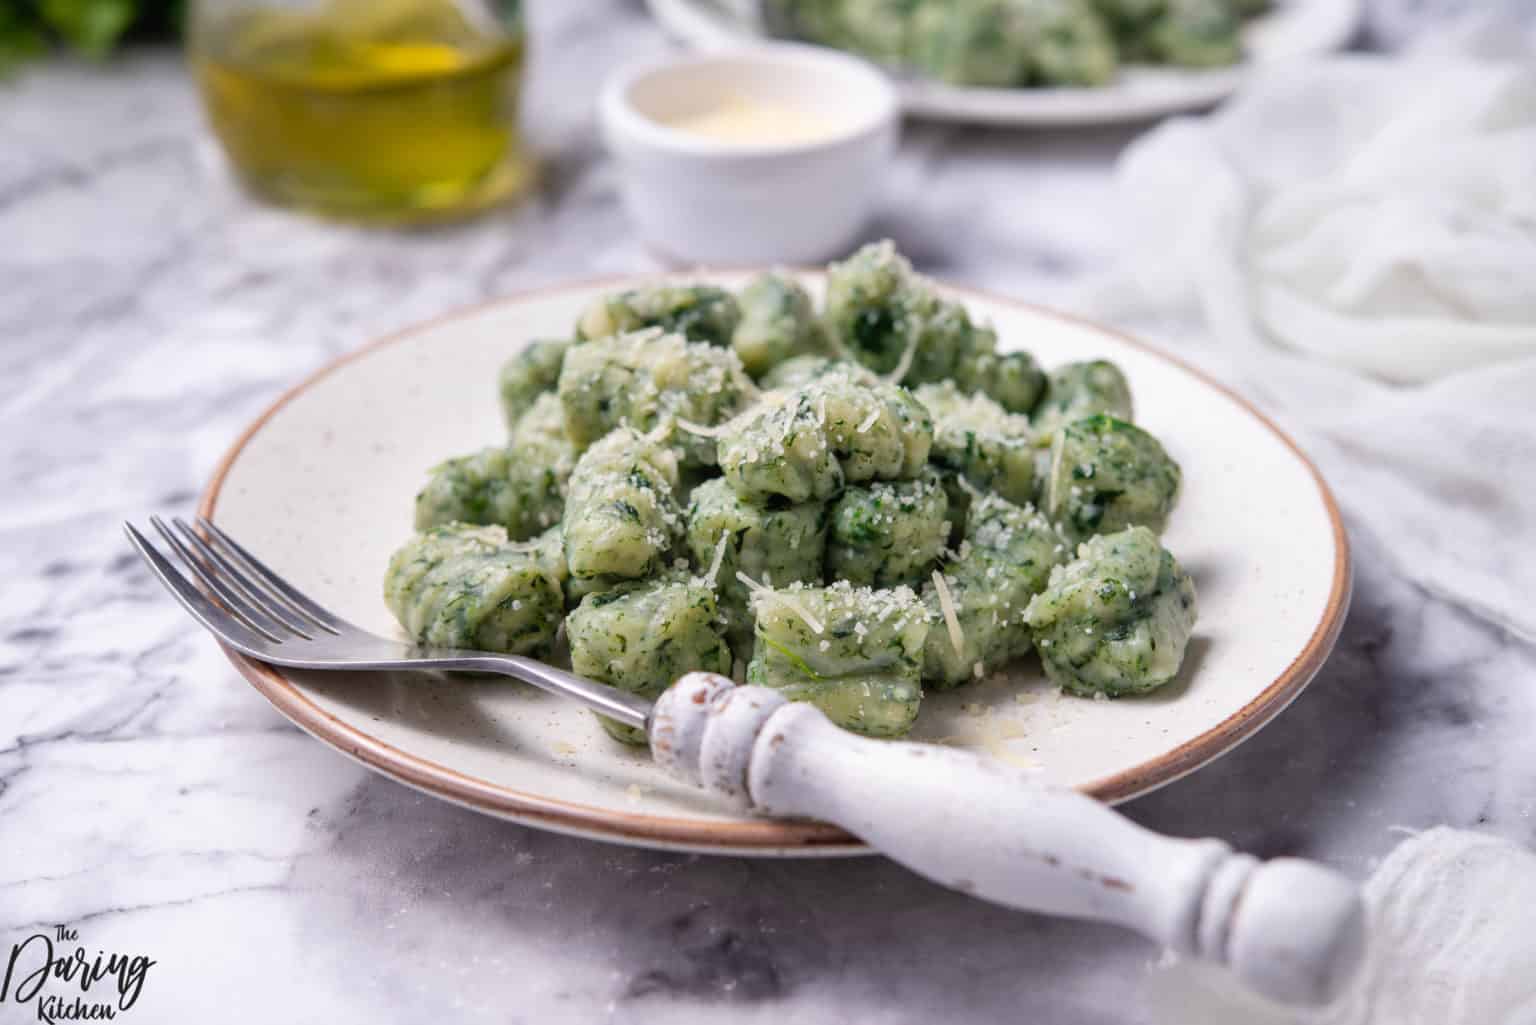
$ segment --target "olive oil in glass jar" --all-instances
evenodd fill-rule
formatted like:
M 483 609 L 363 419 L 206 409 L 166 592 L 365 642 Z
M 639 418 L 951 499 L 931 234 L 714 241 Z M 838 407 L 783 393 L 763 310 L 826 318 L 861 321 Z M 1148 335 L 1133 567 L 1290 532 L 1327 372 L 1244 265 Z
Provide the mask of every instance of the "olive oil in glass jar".
M 192 63 L 209 120 L 236 173 L 249 190 L 272 201 L 355 220 L 406 222 L 458 216 L 521 191 L 533 171 L 519 137 L 517 108 L 526 46 L 518 5 L 500 0 L 194 0 L 189 42 Z

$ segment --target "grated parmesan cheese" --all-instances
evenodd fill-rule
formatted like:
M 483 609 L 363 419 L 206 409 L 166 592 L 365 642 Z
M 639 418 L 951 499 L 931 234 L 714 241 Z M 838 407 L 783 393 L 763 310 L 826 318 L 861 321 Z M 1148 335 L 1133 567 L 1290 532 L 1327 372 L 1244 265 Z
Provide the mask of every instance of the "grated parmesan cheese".
M 678 427 L 689 433 L 705 437 L 718 439 L 726 433 L 727 423 L 713 427 L 699 424 L 682 418 L 675 418 L 675 422 Z
M 920 335 L 914 333 L 895 368 L 882 379 L 887 383 L 894 385 L 900 385 L 902 381 L 910 370 L 915 356 Z
M 946 581 L 941 573 L 936 570 L 931 574 L 952 647 L 957 655 L 963 655 L 964 635 L 959 623 L 953 600 Z
M 709 568 L 701 579 L 713 588 L 718 586 L 717 576 L 722 564 L 724 555 L 730 534 L 723 531 L 717 543 Z
M 738 570 L 736 577 L 756 596 L 767 594 L 798 615 L 816 635 L 824 633 L 825 628 L 805 606 L 786 592 L 776 591 L 754 580 L 745 573 Z

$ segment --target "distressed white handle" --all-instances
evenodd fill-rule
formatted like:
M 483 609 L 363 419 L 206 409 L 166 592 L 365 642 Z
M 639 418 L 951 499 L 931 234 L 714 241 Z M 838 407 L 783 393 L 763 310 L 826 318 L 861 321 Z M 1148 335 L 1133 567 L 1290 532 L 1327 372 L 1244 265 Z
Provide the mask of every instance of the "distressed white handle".
M 1364 953 L 1365 919 L 1357 888 L 1344 877 L 1315 863 L 1285 857 L 1262 863 L 1217 840 L 1174 839 L 1143 829 L 1099 802 L 1069 789 L 1045 787 L 1020 770 L 957 750 L 922 744 L 868 740 L 841 730 L 810 704 L 792 704 L 770 689 L 739 686 L 713 673 L 686 675 L 658 700 L 649 729 L 655 759 L 671 773 L 769 816 L 812 818 L 840 825 L 888 856 L 936 882 L 990 901 L 1038 912 L 1103 920 L 1127 926 L 1181 953 L 1228 965 L 1250 988 L 1280 1002 L 1317 1006 L 1333 1000 L 1353 976 Z

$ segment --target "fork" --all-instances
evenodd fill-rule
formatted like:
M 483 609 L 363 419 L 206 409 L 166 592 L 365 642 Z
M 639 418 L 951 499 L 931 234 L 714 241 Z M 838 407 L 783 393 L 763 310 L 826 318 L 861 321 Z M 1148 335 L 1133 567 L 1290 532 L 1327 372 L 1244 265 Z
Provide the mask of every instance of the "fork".
M 1288 857 L 1262 862 L 1218 840 L 1169 838 L 1140 827 L 1094 799 L 1067 788 L 1044 785 L 1021 770 L 952 748 L 858 737 L 835 726 L 813 705 L 789 702 L 778 692 L 709 673 L 688 673 L 653 703 L 529 658 L 485 651 L 424 649 L 363 630 L 314 602 L 205 517 L 196 525 L 152 516 L 149 521 L 188 572 L 184 572 L 130 523 L 124 526 L 132 544 L 180 604 L 222 643 L 252 658 L 281 666 L 325 670 L 466 670 L 512 676 L 645 731 L 654 760 L 671 775 L 711 791 L 739 808 L 774 817 L 811 818 L 838 824 L 896 861 L 942 885 L 1013 908 L 1112 922 L 1129 927 L 1181 954 L 1224 964 L 1252 990 L 1283 1003 L 1318 1006 L 1337 998 L 1357 972 L 1366 943 L 1365 911 L 1355 884 L 1320 864 Z

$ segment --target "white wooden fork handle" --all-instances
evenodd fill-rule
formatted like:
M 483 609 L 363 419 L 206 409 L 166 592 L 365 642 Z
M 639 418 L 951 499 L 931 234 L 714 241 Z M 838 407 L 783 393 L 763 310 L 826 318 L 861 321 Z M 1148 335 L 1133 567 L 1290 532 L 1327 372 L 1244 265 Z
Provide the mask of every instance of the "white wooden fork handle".
M 715 674 L 695 673 L 683 677 L 657 701 L 648 728 L 654 759 L 671 774 L 769 816 L 811 818 L 840 825 L 881 852 L 935 882 L 993 902 L 1027 910 L 1119 923 L 1188 956 L 1224 963 L 1250 988 L 1280 1002 L 1316 1006 L 1332 1001 L 1355 974 L 1365 949 L 1365 914 L 1355 884 L 1316 863 L 1286 857 L 1262 862 L 1214 839 L 1174 839 L 1143 829 L 1099 802 L 1074 791 L 1043 786 L 1022 771 L 957 750 L 923 744 L 868 740 L 839 729 L 812 705 L 788 702 L 778 693 L 761 687 L 740 687 Z

